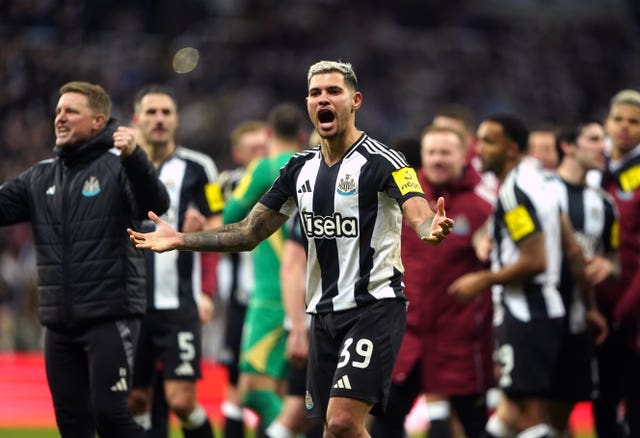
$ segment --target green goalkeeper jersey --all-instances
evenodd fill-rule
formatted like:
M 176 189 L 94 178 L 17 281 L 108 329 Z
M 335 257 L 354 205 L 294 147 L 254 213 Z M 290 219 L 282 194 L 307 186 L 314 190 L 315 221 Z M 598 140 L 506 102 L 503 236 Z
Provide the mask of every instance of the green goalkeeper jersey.
M 250 164 L 231 197 L 224 205 L 223 218 L 225 224 L 237 222 L 245 218 L 248 213 L 272 185 L 274 180 L 278 177 L 280 169 L 286 164 L 294 152 L 286 152 L 276 156 L 255 160 Z M 251 299 L 254 303 L 269 304 L 281 303 L 279 274 L 280 270 L 280 263 L 286 234 L 285 227 L 282 227 L 267 239 L 261 242 L 253 251 L 255 284 Z

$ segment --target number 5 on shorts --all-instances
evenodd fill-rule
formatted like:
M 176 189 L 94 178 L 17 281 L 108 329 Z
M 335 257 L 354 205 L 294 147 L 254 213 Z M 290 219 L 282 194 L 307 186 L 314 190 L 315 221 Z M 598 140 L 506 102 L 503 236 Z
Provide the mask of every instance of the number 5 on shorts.
M 195 348 L 193 344 L 194 337 L 193 333 L 189 332 L 178 332 L 178 345 L 180 352 L 180 359 L 185 362 L 191 361 L 195 356 Z

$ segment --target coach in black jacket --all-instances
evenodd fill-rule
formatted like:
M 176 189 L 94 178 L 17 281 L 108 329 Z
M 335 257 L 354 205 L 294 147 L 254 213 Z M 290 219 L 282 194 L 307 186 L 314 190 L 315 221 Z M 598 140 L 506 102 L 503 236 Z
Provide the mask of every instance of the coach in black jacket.
M 145 266 L 142 254 L 130 244 L 126 230 L 152 210 L 166 211 L 169 205 L 168 194 L 143 150 L 135 144 L 135 132 L 125 126 L 116 127 L 116 121 L 110 118 L 111 100 L 101 86 L 83 82 L 70 82 L 60 88 L 60 98 L 56 107 L 55 128 L 57 158 L 40 162 L 0 188 L 0 225 L 31 221 L 37 255 L 40 320 L 45 327 L 45 365 L 61 437 L 94 437 L 96 430 L 101 438 L 144 437 L 144 432 L 134 423 L 127 406 L 133 351 L 139 328 L 139 319 L 145 311 Z

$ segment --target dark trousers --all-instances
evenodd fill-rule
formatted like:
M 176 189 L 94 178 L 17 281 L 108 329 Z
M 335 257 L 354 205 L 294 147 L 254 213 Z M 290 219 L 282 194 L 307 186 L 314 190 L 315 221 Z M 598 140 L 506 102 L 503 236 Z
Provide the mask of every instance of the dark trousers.
M 599 437 L 640 437 L 640 354 L 630 348 L 628 339 L 629 335 L 620 330 L 613 329 L 604 343 L 597 348 L 599 387 L 599 393 L 593 403 L 593 408 L 596 430 Z M 619 403 L 625 401 L 626 413 L 625 418 L 620 422 L 618 416 Z
M 96 431 L 101 438 L 144 438 L 145 434 L 142 428 L 134 422 L 128 406 L 128 396 L 130 388 L 134 352 L 140 325 L 138 318 L 128 320 L 101 322 L 78 329 L 68 330 L 47 329 L 45 333 L 45 362 L 46 372 L 55 412 L 57 425 L 62 438 L 94 438 Z

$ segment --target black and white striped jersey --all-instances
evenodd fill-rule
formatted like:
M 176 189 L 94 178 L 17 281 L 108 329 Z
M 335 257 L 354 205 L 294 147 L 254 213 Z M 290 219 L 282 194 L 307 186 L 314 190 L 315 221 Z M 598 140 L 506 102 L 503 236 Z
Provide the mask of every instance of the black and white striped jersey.
M 513 316 L 524 322 L 541 319 L 563 317 L 565 310 L 558 288 L 560 276 L 562 252 L 561 242 L 560 211 L 556 197 L 549 191 L 550 181 L 549 176 L 544 174 L 529 162 L 522 162 L 507 175 L 499 190 L 497 204 L 491 221 L 493 240 L 491 255 L 492 269 L 497 270 L 505 266 L 516 262 L 519 256 L 518 243 L 536 232 L 542 232 L 544 236 L 547 270 L 526 281 L 493 286 L 494 301 L 497 305 L 494 312 L 495 324 L 500 323 L 500 306 L 506 306 Z
M 400 256 L 400 239 L 402 215 L 400 205 L 412 196 L 424 196 L 416 175 L 401 153 L 391 149 L 363 133 L 340 161 L 329 168 L 325 162 L 319 146 L 294 155 L 283 169 L 270 190 L 260 201 L 268 207 L 291 216 L 298 206 L 303 229 L 308 240 L 306 312 L 313 313 L 324 313 L 354 308 L 383 299 L 405 299 L 402 280 L 403 267 Z
M 176 229 L 181 229 L 186 209 L 193 206 L 207 218 L 223 209 L 223 202 L 220 189 L 217 183 L 218 169 L 210 157 L 202 153 L 182 147 L 177 147 L 175 152 L 168 159 L 164 161 L 158 170 L 159 179 L 163 182 L 170 196 L 170 208 L 161 218 Z M 187 251 L 173 251 L 162 253 L 145 251 L 147 262 L 147 272 L 154 275 L 147 275 L 147 290 L 148 308 L 158 310 L 190 307 L 195 308 L 201 292 L 201 276 L 200 253 Z M 143 228 L 150 230 L 156 226 L 150 221 L 145 221 Z
M 220 253 L 217 266 L 217 292 L 225 302 L 231 302 L 238 305 L 247 305 L 252 291 L 254 288 L 254 279 L 253 258 L 251 252 L 238 252 L 236 253 Z M 229 171 L 224 171 L 220 173 L 219 180 L 223 198 L 225 201 L 231 198 L 233 192 L 239 183 L 245 173 L 246 169 L 242 167 Z
M 613 199 L 602 189 L 590 186 L 577 186 L 563 180 L 560 176 L 556 175 L 552 184 L 551 192 L 557 195 L 561 210 L 567 215 L 574 229 L 574 236 L 587 259 L 596 255 L 603 255 L 616 251 L 618 244 L 617 213 Z M 560 288 L 569 317 L 569 327 L 573 333 L 577 333 L 587 331 L 585 316 L 586 311 L 578 290 L 575 289 L 570 269 L 565 260 L 562 271 L 562 279 Z

